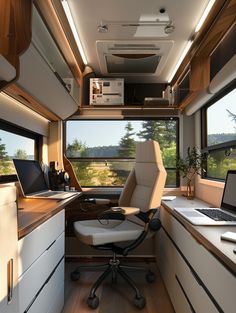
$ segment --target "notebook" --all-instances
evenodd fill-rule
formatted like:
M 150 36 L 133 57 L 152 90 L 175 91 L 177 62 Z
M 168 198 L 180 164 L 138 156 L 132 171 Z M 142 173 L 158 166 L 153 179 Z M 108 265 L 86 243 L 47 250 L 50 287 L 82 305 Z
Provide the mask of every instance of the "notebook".
M 177 207 L 173 209 L 190 222 L 195 225 L 236 225 L 236 170 L 229 170 L 226 177 L 224 189 L 220 208 L 179 208 Z
M 54 191 L 49 190 L 45 179 L 44 174 L 38 161 L 36 160 L 29 160 L 13 159 L 13 161 L 21 188 L 23 195 L 27 198 L 55 199 L 61 200 L 74 196 L 76 192 Z

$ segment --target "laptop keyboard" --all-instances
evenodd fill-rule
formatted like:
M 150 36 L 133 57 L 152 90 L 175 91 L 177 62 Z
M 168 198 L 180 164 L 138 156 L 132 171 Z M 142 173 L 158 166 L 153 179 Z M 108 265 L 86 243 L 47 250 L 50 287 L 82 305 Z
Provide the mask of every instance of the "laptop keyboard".
M 58 192 L 54 191 L 47 191 L 49 192 L 40 193 L 40 196 L 47 197 L 53 196 L 54 195 L 58 195 Z
M 211 218 L 216 221 L 236 221 L 236 217 L 234 217 L 228 214 L 216 209 L 198 209 L 196 210 Z

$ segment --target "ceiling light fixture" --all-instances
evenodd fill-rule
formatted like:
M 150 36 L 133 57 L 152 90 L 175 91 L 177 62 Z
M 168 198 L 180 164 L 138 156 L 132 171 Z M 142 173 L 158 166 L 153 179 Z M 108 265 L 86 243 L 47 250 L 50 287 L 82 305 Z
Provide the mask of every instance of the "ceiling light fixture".
M 197 33 L 201 28 L 209 13 L 211 9 L 215 2 L 215 0 L 210 0 L 207 5 L 197 25 L 195 29 L 195 33 Z
M 108 31 L 108 26 L 106 24 L 102 24 L 102 23 L 101 21 L 100 25 L 98 25 L 97 29 L 99 33 L 107 33 Z
M 193 39 L 190 40 L 189 39 L 178 61 L 174 68 L 174 69 L 171 74 L 168 80 L 168 83 L 170 83 L 177 71 L 180 65 L 184 59 L 190 48 L 193 42 Z
M 175 28 L 173 24 L 171 23 L 167 25 L 166 25 L 164 29 L 165 34 L 169 34 L 173 32 Z
M 88 63 L 88 62 L 83 49 L 76 27 L 71 13 L 67 0 L 62 0 L 62 5 L 68 21 L 70 26 L 75 40 L 77 45 L 82 59 L 84 64 L 87 65 Z

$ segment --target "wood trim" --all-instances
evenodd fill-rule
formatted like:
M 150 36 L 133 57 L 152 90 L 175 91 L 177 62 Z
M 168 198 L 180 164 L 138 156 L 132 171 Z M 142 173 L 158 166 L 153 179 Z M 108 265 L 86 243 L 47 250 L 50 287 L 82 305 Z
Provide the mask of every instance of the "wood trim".
M 219 16 L 205 35 L 204 41 L 200 44 L 197 52 L 196 55 L 206 57 L 211 55 L 214 50 L 218 45 L 221 41 L 230 28 L 235 24 L 236 14 L 236 0 L 229 0 L 231 1 L 226 1 L 226 4 L 223 9 L 219 12 Z
M 227 16 L 229 15 L 228 10 L 229 5 L 234 10 L 234 4 L 236 0 L 217 0 L 214 5 L 203 26 L 199 33 L 195 35 L 194 42 L 190 50 L 184 59 L 178 70 L 172 80 L 170 84 L 175 85 L 178 81 L 184 71 L 195 55 L 201 56 L 209 56 L 212 52 L 215 47 L 212 46 L 218 44 L 212 41 L 211 44 L 211 51 L 208 51 L 207 55 L 202 49 L 203 45 L 207 42 L 209 43 L 208 34 L 210 37 L 210 33 L 216 31 L 215 28 L 219 23 L 221 26 L 221 31 L 226 33 L 229 27 L 222 22 L 222 18 L 224 20 L 225 11 L 227 11 Z M 235 12 L 231 14 L 233 15 L 235 20 Z M 231 15 L 228 19 L 232 19 Z M 213 37 L 217 40 L 219 38 Z M 199 49 L 201 46 L 201 50 Z
M 82 191 L 81 185 L 79 183 L 74 171 L 73 167 L 71 163 L 66 157 L 64 154 L 63 158 L 64 170 L 69 173 L 70 179 L 70 185 L 74 187 L 78 191 Z
M 32 96 L 22 88 L 20 87 L 16 84 L 13 84 L 9 86 L 3 91 L 6 93 L 10 96 L 28 107 L 34 111 L 51 121 L 57 121 L 61 120 L 57 115 L 49 110 L 41 104 Z
M 192 61 L 191 60 L 190 79 L 190 91 L 196 91 L 201 90 L 205 88 L 209 85 L 210 81 L 210 57 L 208 56 L 206 57 L 194 57 Z
M 46 25 L 59 49 L 64 57 L 66 62 L 68 65 L 78 84 L 81 85 L 81 81 L 82 73 L 84 69 L 84 65 L 69 25 L 65 15 L 60 1 L 48 0 L 35 0 L 34 2 Z
M 180 103 L 179 108 L 180 112 L 183 112 L 186 107 L 196 98 L 199 93 L 199 91 L 197 90 L 195 91 L 190 91 L 186 98 Z
M 81 195 L 75 195 L 71 197 L 61 201 L 49 199 L 33 199 L 19 198 L 17 202 L 18 204 L 18 239 L 21 239 L 47 220 L 63 209 L 70 203 L 77 199 Z
M 7 60 L 16 70 L 16 77 L 10 82 L 0 81 L 0 89 L 6 88 L 8 86 L 14 81 L 18 79 L 19 75 L 20 68 L 19 61 L 19 56 L 29 47 L 31 40 L 31 30 L 32 8 L 32 1 L 24 0 L 1 0 L 0 3 L 0 52 Z

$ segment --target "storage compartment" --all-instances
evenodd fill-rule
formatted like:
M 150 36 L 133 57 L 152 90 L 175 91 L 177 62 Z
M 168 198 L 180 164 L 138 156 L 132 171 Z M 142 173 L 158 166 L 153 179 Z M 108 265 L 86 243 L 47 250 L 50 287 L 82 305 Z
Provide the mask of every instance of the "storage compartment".
M 39 293 L 30 306 L 25 312 L 30 313 L 60 313 L 62 310 L 64 303 L 64 259 L 63 259 L 58 266 L 55 271 L 49 279 L 45 284 L 43 288 Z
M 18 298 L 17 281 L 18 277 L 18 273 L 17 244 L 18 237 L 17 230 L 17 209 L 15 199 L 16 201 L 16 191 L 15 187 L 0 187 L 0 313 L 17 313 Z
M 32 301 L 54 269 L 56 265 L 60 262 L 64 255 L 64 232 L 32 265 L 19 279 L 19 309 L 20 313 L 23 313 Z M 45 310 L 40 312 L 46 312 Z
M 219 306 L 223 312 L 232 313 L 235 311 L 235 300 L 236 280 L 234 276 L 211 254 L 201 245 L 197 242 L 187 230 L 172 216 L 165 209 L 161 208 L 161 219 L 163 227 L 167 232 L 192 268 L 205 286 L 209 293 L 209 295 Z M 227 292 L 222 292 L 222 290 L 227 290 Z M 181 277 L 180 273 L 179 277 Z
M 22 239 L 18 241 L 19 261 L 19 278 L 23 274 L 40 255 L 52 244 L 52 242 L 56 240 L 64 231 L 64 209 L 58 213 L 39 226 L 26 236 L 22 238 Z

